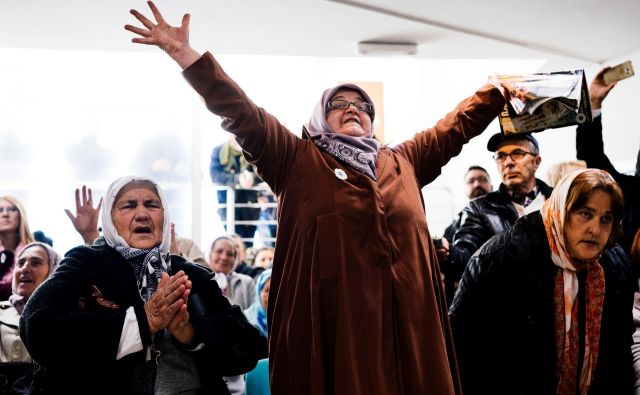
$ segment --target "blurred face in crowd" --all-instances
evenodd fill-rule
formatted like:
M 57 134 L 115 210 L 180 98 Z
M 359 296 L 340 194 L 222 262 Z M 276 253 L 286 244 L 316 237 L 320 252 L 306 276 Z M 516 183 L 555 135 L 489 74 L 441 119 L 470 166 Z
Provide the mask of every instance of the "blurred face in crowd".
M 49 273 L 49 259 L 47 251 L 42 247 L 36 245 L 28 248 L 23 251 L 17 261 L 14 270 L 14 281 L 16 285 L 16 293 L 21 296 L 25 297 L 29 297 L 34 291 L 47 277 Z
M 212 246 L 210 258 L 210 267 L 216 272 L 220 272 L 228 275 L 235 267 L 236 251 L 235 246 L 231 240 L 225 239 L 218 239 Z
M 18 208 L 10 202 L 4 199 L 0 199 L 0 233 L 5 232 L 12 232 L 17 233 L 20 225 L 20 214 Z
M 613 221 L 614 217 L 612 207 L 612 200 L 609 194 L 601 190 L 594 190 L 589 197 L 587 201 L 583 206 L 573 210 L 568 215 L 567 221 L 565 224 L 565 241 L 567 252 L 574 258 L 581 260 L 593 260 L 603 251 L 611 235 L 613 228 Z
M 368 112 L 359 110 L 353 104 L 349 104 L 347 108 L 341 109 L 329 108 L 326 120 L 331 129 L 336 133 L 356 137 L 371 137 L 372 133 L 372 123 Z M 349 90 L 340 90 L 330 99 L 329 106 L 335 100 L 345 100 L 352 103 L 365 102 L 360 93 Z
M 467 188 L 467 198 L 472 199 L 481 196 L 491 191 L 492 191 L 493 187 L 491 183 L 489 175 L 485 172 L 479 169 L 473 169 L 469 170 L 465 176 L 465 180 Z
M 267 310 L 269 294 L 270 290 L 270 285 L 271 279 L 267 279 L 260 293 L 260 295 L 261 303 L 264 309 Z
M 502 143 L 497 149 L 494 154 L 501 177 L 503 182 L 509 191 L 524 193 L 531 191 L 535 186 L 535 173 L 541 161 L 540 155 L 536 154 L 532 145 L 528 140 L 514 140 Z
M 137 184 L 129 184 L 121 189 L 117 196 L 111 212 L 113 222 L 119 235 L 125 240 L 130 247 L 141 249 L 149 249 L 161 245 L 163 234 L 164 212 L 161 201 L 154 187 L 150 183 L 149 186 Z
M 266 269 L 270 267 L 273 260 L 274 254 L 273 250 L 269 249 L 261 249 L 257 254 L 254 260 L 254 266 L 257 267 L 261 267 Z

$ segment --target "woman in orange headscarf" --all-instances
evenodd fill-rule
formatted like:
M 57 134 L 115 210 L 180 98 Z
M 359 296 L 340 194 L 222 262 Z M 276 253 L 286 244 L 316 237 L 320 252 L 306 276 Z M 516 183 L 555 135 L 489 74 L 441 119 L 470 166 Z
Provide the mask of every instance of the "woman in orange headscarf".
M 609 174 L 601 170 L 587 169 L 573 172 L 562 179 L 541 209 L 522 218 L 509 230 L 490 239 L 470 260 L 450 310 L 450 315 L 463 386 L 464 394 L 508 393 L 539 394 L 631 394 L 633 387 L 631 344 L 633 326 L 631 310 L 634 287 L 633 275 L 627 256 L 615 242 L 623 210 L 622 191 Z

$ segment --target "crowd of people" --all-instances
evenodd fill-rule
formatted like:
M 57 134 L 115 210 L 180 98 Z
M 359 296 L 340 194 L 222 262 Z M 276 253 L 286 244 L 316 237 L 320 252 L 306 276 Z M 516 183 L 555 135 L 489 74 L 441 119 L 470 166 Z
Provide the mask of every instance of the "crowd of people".
M 30 232 L 26 209 L 15 196 L 0 196 L 0 393 L 244 394 L 244 374 L 268 357 L 270 390 L 275 394 L 625 394 L 640 393 L 640 301 L 634 304 L 640 266 L 640 166 L 632 176 L 618 172 L 603 151 L 602 103 L 616 84 L 605 84 L 601 70 L 589 86 L 593 118 L 576 128 L 576 157 L 556 166 L 546 182 L 536 176 L 543 156 L 534 134 L 492 135 L 486 147 L 495 161 L 501 181 L 495 191 L 488 170 L 473 164 L 464 175 L 468 202 L 439 239 L 428 229 L 421 189 L 440 175 L 442 167 L 471 139 L 481 134 L 502 110 L 509 93 L 495 76 L 433 125 L 394 147 L 383 145 L 372 135 L 376 109 L 368 93 L 356 84 L 344 83 L 324 90 L 299 138 L 251 100 L 209 52 L 199 53 L 189 45 L 189 14 L 185 15 L 180 26 L 169 25 L 153 2 L 149 2 L 152 18 L 130 10 L 141 26 L 125 25 L 135 36 L 133 43 L 157 46 L 182 68 L 184 77 L 233 137 L 212 150 L 211 181 L 234 189 L 236 202 L 256 204 L 237 208 L 234 217 L 242 221 L 274 220 L 275 211 L 260 208 L 255 183 L 264 182 L 276 198 L 278 225 L 260 230 L 250 223 L 235 227 L 236 232 L 213 237 L 206 255 L 195 242 L 177 234 L 162 186 L 150 177 L 129 175 L 113 180 L 103 197 L 94 201 L 92 187 L 75 189 L 75 211 L 65 210 L 72 226 L 85 242 L 60 256 L 46 236 Z M 248 239 L 261 230 L 276 240 L 275 248 L 252 246 Z

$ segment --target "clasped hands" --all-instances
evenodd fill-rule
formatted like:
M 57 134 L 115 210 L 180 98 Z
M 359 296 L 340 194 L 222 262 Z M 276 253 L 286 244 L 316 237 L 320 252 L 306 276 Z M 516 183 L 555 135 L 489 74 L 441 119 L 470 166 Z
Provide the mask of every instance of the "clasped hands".
M 180 271 L 174 275 L 170 276 L 166 273 L 162 273 L 157 289 L 145 304 L 144 307 L 150 331 L 152 336 L 162 329 L 167 329 L 171 334 L 175 338 L 181 343 L 188 346 L 192 343 L 195 332 L 190 320 L 187 308 L 187 302 L 192 287 L 192 283 L 188 278 L 184 271 Z

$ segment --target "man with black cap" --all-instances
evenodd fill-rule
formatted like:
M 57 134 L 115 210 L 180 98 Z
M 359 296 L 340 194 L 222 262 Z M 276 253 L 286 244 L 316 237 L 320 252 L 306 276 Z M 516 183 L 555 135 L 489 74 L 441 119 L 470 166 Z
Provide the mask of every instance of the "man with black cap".
M 609 69 L 608 67 L 601 70 L 590 84 L 589 91 L 593 118 L 592 122 L 586 122 L 578 126 L 576 136 L 576 142 L 577 158 L 585 161 L 588 168 L 596 168 L 607 171 L 621 187 L 624 197 L 624 214 L 622 224 L 622 232 L 619 243 L 627 253 L 631 255 L 631 248 L 636 234 L 640 228 L 640 150 L 638 154 L 635 175 L 628 175 L 618 172 L 604 153 L 601 107 L 602 103 L 616 83 L 605 84 L 603 74 Z
M 460 227 L 454 236 L 454 241 L 450 249 L 450 264 L 446 269 L 454 278 L 459 279 L 469 259 L 488 239 L 512 226 L 519 217 L 540 209 L 544 201 L 550 196 L 552 188 L 534 176 L 541 162 L 538 141 L 530 134 L 514 134 L 506 136 L 500 133 L 491 136 L 486 148 L 493 153 L 502 181 L 498 190 L 472 200 L 463 210 L 462 218 Z

